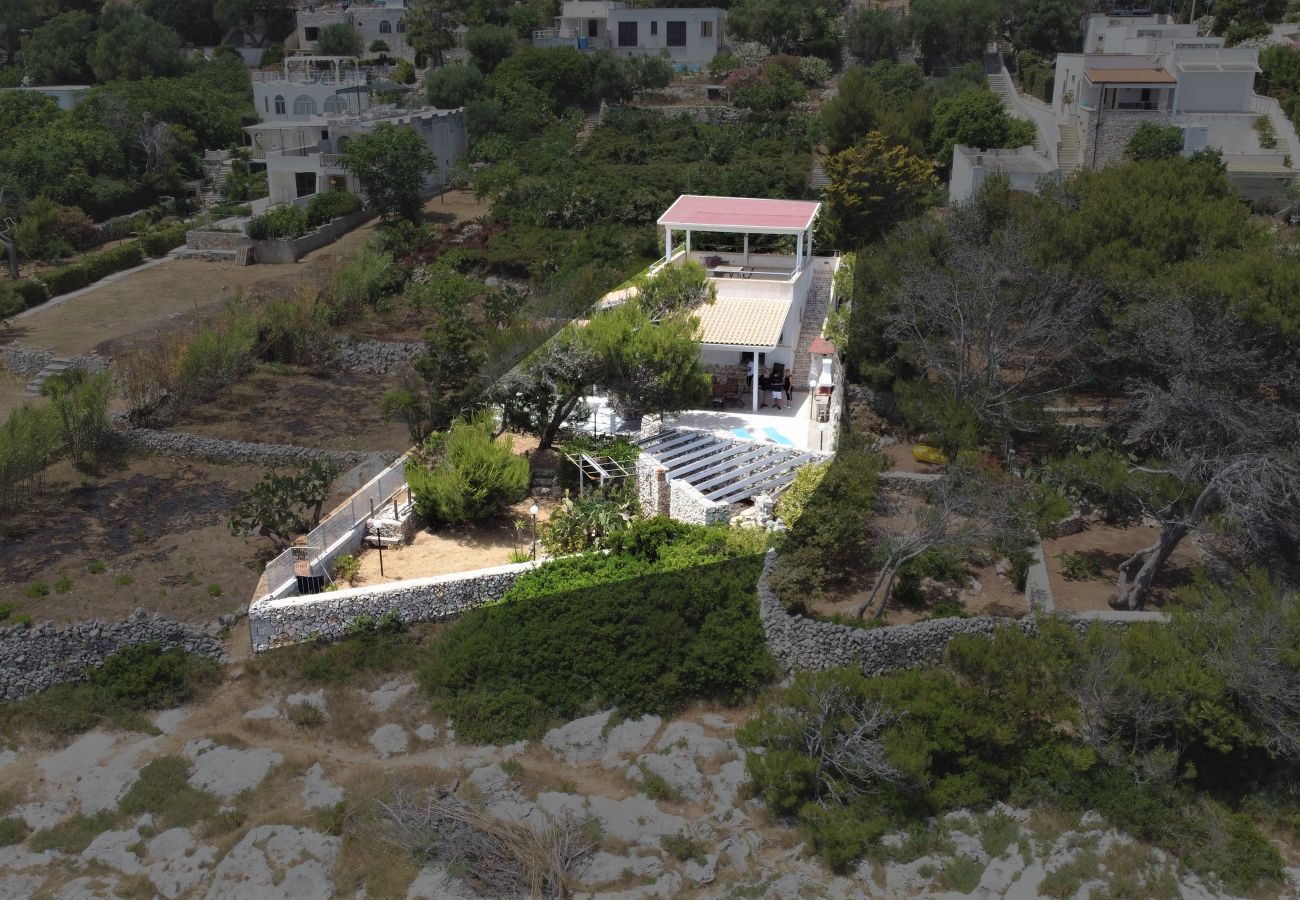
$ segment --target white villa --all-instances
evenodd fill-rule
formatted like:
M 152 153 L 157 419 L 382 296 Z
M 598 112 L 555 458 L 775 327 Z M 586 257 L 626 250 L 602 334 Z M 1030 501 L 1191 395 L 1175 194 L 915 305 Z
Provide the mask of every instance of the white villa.
M 1046 162 L 1050 174 L 1069 175 L 1081 167 L 1098 168 L 1123 159 L 1128 142 L 1143 122 L 1177 126 L 1182 130 L 1185 155 L 1207 147 L 1221 150 L 1230 180 L 1249 198 L 1279 196 L 1300 165 L 1300 138 L 1275 99 L 1254 94 L 1253 79 L 1259 71 L 1257 49 L 1250 47 L 1225 47 L 1223 38 L 1198 36 L 1195 24 L 1178 24 L 1166 15 L 1114 16 L 1095 14 L 1088 18 L 1083 52 L 1057 55 L 1052 104 L 1017 93 L 999 60 L 989 82 L 1012 114 L 1034 121 L 1039 132 L 1034 152 Z M 974 147 L 954 150 L 954 173 L 981 166 L 987 171 L 1003 171 L 1000 156 Z M 950 188 L 950 199 L 965 200 L 978 178 L 962 176 Z M 1025 172 L 1034 166 L 1021 157 L 1005 156 L 1006 173 Z
M 406 0 L 380 0 L 374 3 L 306 4 L 296 10 L 296 35 L 299 48 L 310 51 L 324 28 L 336 24 L 348 25 L 361 39 L 364 53 L 369 56 L 369 48 L 374 41 L 381 40 L 390 48 L 386 55 L 399 58 L 413 59 L 414 53 L 406 39 Z
M 438 159 L 439 169 L 431 175 L 427 186 L 430 191 L 447 182 L 452 167 L 468 149 L 463 110 L 441 110 L 430 107 L 412 109 L 372 105 L 366 75 L 351 57 L 294 56 L 287 58 L 281 71 L 254 71 L 253 76 L 254 101 L 262 122 L 246 127 L 253 159 L 266 162 L 271 202 L 292 202 L 324 190 L 342 188 L 360 194 L 356 181 L 342 167 L 339 154 L 347 141 L 369 131 L 382 121 L 417 130 Z
M 580 49 L 609 50 L 620 56 L 641 55 L 665 55 L 679 68 L 694 69 L 707 65 L 726 46 L 724 34 L 725 12 L 717 8 L 633 8 L 615 0 L 566 0 L 553 27 L 533 32 L 533 45 L 539 47 L 569 46 Z

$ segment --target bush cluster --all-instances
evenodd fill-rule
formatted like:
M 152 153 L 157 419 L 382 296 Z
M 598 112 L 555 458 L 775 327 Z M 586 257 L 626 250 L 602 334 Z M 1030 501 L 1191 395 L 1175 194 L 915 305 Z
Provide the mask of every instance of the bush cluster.
M 1142 623 L 1120 630 L 1096 624 L 1083 635 L 1064 624 L 1044 620 L 1036 637 L 1009 627 L 987 636 L 962 635 L 949 644 L 945 667 L 869 678 L 851 669 L 797 675 L 790 686 L 774 694 L 738 734 L 742 744 L 761 751 L 746 758 L 750 773 L 774 814 L 797 817 L 812 843 L 837 871 L 847 870 L 884 832 L 960 808 L 983 807 L 1002 799 L 1016 804 L 1045 802 L 1071 811 L 1098 810 L 1116 827 L 1171 852 L 1221 890 L 1248 894 L 1263 881 L 1281 878 L 1281 858 L 1250 818 L 1230 806 L 1247 792 L 1274 798 L 1279 817 L 1294 809 L 1293 770 L 1300 748 L 1290 737 L 1300 715 L 1266 701 L 1270 687 L 1296 683 L 1298 664 L 1293 652 L 1282 650 L 1300 631 L 1300 614 L 1291 599 L 1260 574 L 1227 590 L 1202 582 L 1183 592 L 1169 625 Z M 1211 648 L 1256 646 L 1250 669 Z
M 803 509 L 784 541 L 770 585 L 791 612 L 807 612 L 809 604 L 828 588 L 844 582 L 859 570 L 868 551 L 869 524 L 875 512 L 879 477 L 888 461 L 860 436 L 846 428 L 836 455 L 822 476 L 819 484 L 803 502 Z
M 735 701 L 752 693 L 768 679 L 771 668 L 756 607 L 755 586 L 762 559 L 752 536 L 655 518 L 638 522 L 615 540 L 612 551 L 552 561 L 521 577 L 499 604 L 469 613 L 440 638 L 420 675 L 436 706 L 454 718 L 457 733 L 473 741 L 506 741 L 538 736 L 554 721 L 613 706 L 626 716 L 669 712 L 695 696 Z
M 406 465 L 406 475 L 418 514 L 431 526 L 482 521 L 498 513 L 502 506 L 521 500 L 527 494 L 530 472 L 529 459 L 514 454 L 512 440 L 508 437 L 494 438 L 492 425 L 485 419 L 481 418 L 470 422 L 458 421 L 448 431 L 431 435 Z
M 362 210 L 362 203 L 356 196 L 346 191 L 331 190 L 316 194 L 308 203 L 306 209 L 307 223 L 310 228 L 315 228 L 328 223 L 334 219 L 354 214 Z
M 296 239 L 307 233 L 309 226 L 307 211 L 296 206 L 286 204 L 274 207 L 250 219 L 247 225 L 247 235 L 254 240 Z
M 149 725 L 140 718 L 143 712 L 177 706 L 195 700 L 220 680 L 220 667 L 212 660 L 190 654 L 179 648 L 162 649 L 158 643 L 150 642 L 129 647 L 107 658 L 101 667 L 85 672 L 87 680 L 81 683 L 57 685 L 19 702 L 0 703 L 0 732 L 11 736 L 19 729 L 34 729 L 54 735 L 71 736 L 106 723 L 143 730 Z

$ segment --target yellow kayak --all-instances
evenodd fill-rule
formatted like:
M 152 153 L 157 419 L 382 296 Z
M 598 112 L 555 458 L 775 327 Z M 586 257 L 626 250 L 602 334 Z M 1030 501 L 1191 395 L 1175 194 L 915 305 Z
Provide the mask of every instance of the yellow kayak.
M 948 457 L 939 449 L 928 445 L 918 444 L 913 449 L 912 454 L 915 460 L 928 464 L 939 465 L 946 465 L 948 462 Z

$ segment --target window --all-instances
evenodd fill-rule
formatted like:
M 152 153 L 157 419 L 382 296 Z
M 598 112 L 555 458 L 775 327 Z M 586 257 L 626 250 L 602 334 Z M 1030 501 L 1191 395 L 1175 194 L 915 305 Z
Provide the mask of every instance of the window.
M 711 38 L 713 35 L 713 21 L 701 21 L 700 36 L 703 38 Z
M 638 32 L 636 21 L 622 21 L 618 23 L 618 47 L 634 47 L 638 46 Z
M 326 99 L 324 105 L 324 113 L 331 114 L 343 113 L 347 111 L 347 103 L 339 94 L 333 94 Z
M 590 38 L 594 38 L 598 36 L 599 24 L 597 19 L 587 19 L 587 36 Z
M 319 37 L 319 28 L 315 26 L 307 26 L 304 30 L 304 37 L 307 42 L 315 42 Z
M 314 172 L 297 172 L 295 175 L 295 182 L 296 196 L 300 197 L 308 196 L 317 193 L 317 174 Z
M 308 95 L 300 95 L 295 99 L 294 106 L 294 116 L 310 116 L 317 114 L 317 108 L 314 99 Z
M 320 129 L 320 136 L 322 141 L 327 141 L 329 138 L 329 133 L 328 129 Z
M 652 20 L 650 23 L 650 33 L 653 37 L 658 34 L 658 22 Z
M 392 28 L 390 22 L 387 20 L 381 20 L 379 27 L 379 32 L 382 34 L 388 34 L 392 32 Z
M 286 115 L 286 103 L 285 98 L 281 95 L 277 95 L 274 100 L 275 112 L 276 115 Z
M 268 113 L 270 112 L 270 97 L 264 97 L 264 111 Z
M 396 31 L 400 34 L 404 34 L 406 30 L 405 21 L 399 19 L 396 26 Z
M 685 47 L 687 42 L 686 39 L 686 21 L 667 21 L 666 43 L 668 47 Z

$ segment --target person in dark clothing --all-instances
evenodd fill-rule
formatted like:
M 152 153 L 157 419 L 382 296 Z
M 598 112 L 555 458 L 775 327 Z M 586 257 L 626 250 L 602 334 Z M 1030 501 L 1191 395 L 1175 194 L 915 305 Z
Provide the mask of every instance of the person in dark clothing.
M 786 399 L 789 403 L 793 401 L 793 382 L 791 373 L 787 370 L 784 376 L 784 387 Z
M 759 381 L 758 386 L 761 402 L 760 407 L 765 408 L 768 406 L 767 399 L 767 393 L 769 390 L 769 378 L 766 372 L 760 372 L 758 377 Z

